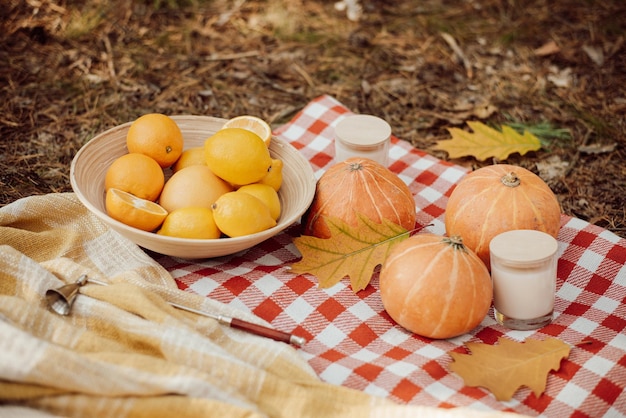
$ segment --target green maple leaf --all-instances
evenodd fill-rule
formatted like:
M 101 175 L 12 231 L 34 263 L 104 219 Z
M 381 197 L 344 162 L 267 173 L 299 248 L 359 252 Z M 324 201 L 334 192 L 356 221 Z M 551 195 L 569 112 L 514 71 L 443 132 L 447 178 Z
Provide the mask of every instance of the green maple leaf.
M 384 219 L 382 223 L 375 223 L 363 215 L 358 214 L 358 226 L 352 226 L 337 218 L 326 217 L 325 222 L 331 232 L 331 238 L 323 239 L 310 236 L 302 236 L 294 239 L 294 243 L 302 255 L 302 260 L 291 265 L 291 271 L 295 273 L 309 273 L 317 276 L 319 287 L 326 288 L 334 286 L 344 277 L 349 276 L 352 288 L 355 293 L 365 288 L 369 283 L 376 267 L 384 262 L 394 245 L 409 237 L 410 232 L 398 225 Z
M 515 130 L 507 125 L 503 125 L 501 132 L 486 125 L 480 122 L 467 122 L 468 126 L 473 130 L 473 133 L 457 128 L 449 128 L 448 131 L 452 136 L 452 140 L 446 140 L 438 141 L 433 149 L 446 151 L 450 158 L 455 158 L 467 156 L 474 156 L 478 161 L 483 161 L 489 158 L 494 157 L 500 160 L 505 160 L 511 154 L 516 152 L 523 155 L 529 151 L 535 151 L 541 149 L 541 143 L 539 139 L 527 130 L 520 134 Z

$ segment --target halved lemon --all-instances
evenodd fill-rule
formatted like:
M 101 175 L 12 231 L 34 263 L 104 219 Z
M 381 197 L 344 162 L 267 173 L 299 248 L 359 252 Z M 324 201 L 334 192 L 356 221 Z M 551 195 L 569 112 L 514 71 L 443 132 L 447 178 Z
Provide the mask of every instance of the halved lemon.
M 241 115 L 233 118 L 227 121 L 222 128 L 242 128 L 254 132 L 264 141 L 265 145 L 269 147 L 271 141 L 272 135 L 271 127 L 269 125 L 266 121 L 258 117 L 249 115 Z
M 146 231 L 153 231 L 161 225 L 169 213 L 155 202 L 137 197 L 127 192 L 115 188 L 111 188 L 106 192 L 105 206 L 108 215 L 117 220 L 127 225 Z

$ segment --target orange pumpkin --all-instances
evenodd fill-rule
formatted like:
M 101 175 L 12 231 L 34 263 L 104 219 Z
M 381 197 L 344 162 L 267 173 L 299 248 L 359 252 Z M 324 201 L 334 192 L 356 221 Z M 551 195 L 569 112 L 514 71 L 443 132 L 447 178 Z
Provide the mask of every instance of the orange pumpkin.
M 465 246 L 477 253 L 490 270 L 489 244 L 492 238 L 503 232 L 520 229 L 538 230 L 549 234 L 556 238 L 560 228 L 561 209 L 558 200 L 547 184 L 538 176 L 525 168 L 504 164 L 498 164 L 477 169 L 463 178 L 452 192 L 447 204 L 445 214 L 445 228 L 448 236 L 458 235 L 462 237 Z
M 484 319 L 490 309 L 492 298 L 492 284 L 489 272 L 484 264 L 476 254 L 464 246 L 460 237 L 449 238 L 427 233 L 421 233 L 404 240 L 393 248 L 383 265 L 380 274 L 380 294 L 385 310 L 399 325 L 416 334 L 435 339 L 445 339 L 460 335 L 473 329 Z
M 382 165 L 372 160 L 365 158 L 353 157 L 334 165 L 322 175 L 318 181 L 314 199 L 305 217 L 304 228 L 304 234 L 322 238 L 330 238 L 330 232 L 324 220 L 326 216 L 340 219 L 352 226 L 357 226 L 357 213 L 364 215 L 376 223 L 381 223 L 384 218 L 409 230 L 414 229 L 416 216 L 415 202 L 412 194 L 408 187 L 398 176 Z

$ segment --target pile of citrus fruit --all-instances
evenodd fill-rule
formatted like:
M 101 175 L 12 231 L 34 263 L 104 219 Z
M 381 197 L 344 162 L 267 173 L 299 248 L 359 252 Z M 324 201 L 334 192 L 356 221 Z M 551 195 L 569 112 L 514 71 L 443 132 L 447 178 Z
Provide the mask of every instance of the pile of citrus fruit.
M 141 116 L 131 124 L 126 137 L 127 153 L 116 159 L 106 172 L 105 181 L 106 198 L 105 205 L 109 216 L 132 227 L 166 236 L 201 239 L 216 239 L 224 236 L 237 237 L 259 232 L 275 226 L 281 212 L 281 205 L 278 194 L 282 181 L 283 162 L 270 156 L 271 129 L 267 122 L 255 116 L 241 116 L 228 120 L 221 129 L 206 139 L 203 146 L 185 149 L 183 134 L 174 120 L 167 115 L 152 113 Z

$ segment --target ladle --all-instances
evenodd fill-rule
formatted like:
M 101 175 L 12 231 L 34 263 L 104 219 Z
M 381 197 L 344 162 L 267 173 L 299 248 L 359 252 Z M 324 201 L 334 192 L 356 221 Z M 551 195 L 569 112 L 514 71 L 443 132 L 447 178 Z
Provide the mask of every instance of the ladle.
M 168 301 L 167 303 L 176 308 L 214 319 L 224 325 L 278 341 L 288 343 L 300 347 L 305 344 L 306 340 L 302 337 L 239 319 L 219 314 L 213 314 L 201 311 L 182 305 Z M 67 316 L 70 312 L 75 299 L 79 292 L 80 287 L 88 283 L 106 286 L 109 284 L 100 281 L 88 278 L 88 276 L 83 274 L 78 278 L 76 282 L 65 285 L 55 289 L 50 289 L 46 291 L 46 297 L 49 307 L 55 312 L 60 315 Z

